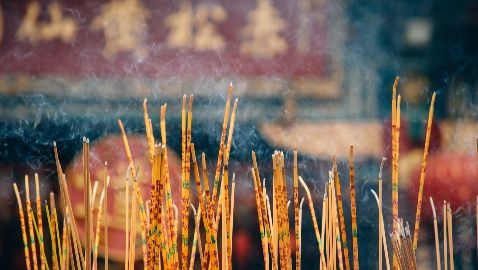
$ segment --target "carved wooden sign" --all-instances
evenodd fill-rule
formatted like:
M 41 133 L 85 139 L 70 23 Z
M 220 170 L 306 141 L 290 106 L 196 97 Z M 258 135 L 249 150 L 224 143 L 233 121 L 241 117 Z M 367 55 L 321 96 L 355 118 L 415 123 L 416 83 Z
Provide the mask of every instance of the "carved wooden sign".
M 271 75 L 292 78 L 312 76 L 327 77 L 333 64 L 328 52 L 330 37 L 329 32 L 331 4 L 321 0 L 255 0 L 233 1 L 228 0 L 194 1 L 143 0 L 39 1 L 19 1 L 2 1 L 3 16 L 0 23 L 4 30 L 0 40 L 1 74 L 25 73 L 30 74 L 87 75 L 122 75 L 158 77 L 170 77 L 178 74 L 196 76 L 250 76 Z

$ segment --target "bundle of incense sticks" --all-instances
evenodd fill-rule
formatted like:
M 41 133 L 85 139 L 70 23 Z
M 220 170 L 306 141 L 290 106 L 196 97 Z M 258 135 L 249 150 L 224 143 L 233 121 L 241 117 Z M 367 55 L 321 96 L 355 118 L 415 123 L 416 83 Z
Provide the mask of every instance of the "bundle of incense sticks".
M 408 269 L 412 270 L 417 269 L 417 263 L 415 253 L 413 249 L 409 226 L 407 222 L 405 227 L 402 219 L 398 219 L 393 222 L 397 223 L 395 227 L 397 229 L 393 231 L 390 235 L 392 245 L 394 253 L 397 258 L 400 269 Z
M 182 98 L 181 119 L 181 202 L 174 202 L 168 164 L 168 151 L 166 137 L 166 103 L 160 109 L 160 142 L 156 143 L 146 98 L 143 105 L 148 157 L 151 165 L 151 197 L 144 199 L 139 184 L 140 174 L 130 150 L 126 131 L 120 119 L 118 121 L 128 162 L 124 187 L 126 211 L 125 230 L 125 270 L 135 269 L 136 247 L 141 246 L 144 269 L 194 269 L 195 265 L 203 269 L 232 269 L 232 244 L 235 182 L 233 174 L 230 189 L 229 161 L 237 107 L 237 98 L 231 107 L 232 83 L 228 89 L 216 166 L 213 181 L 209 181 L 206 157 L 203 152 L 199 165 L 192 136 L 193 96 Z M 261 242 L 265 269 L 292 269 L 294 256 L 296 269 L 301 269 L 302 204 L 305 198 L 299 202 L 300 192 L 305 192 L 316 238 L 318 261 L 321 269 L 359 269 L 358 235 L 355 184 L 354 148 L 350 145 L 349 160 L 351 223 L 348 229 L 346 222 L 342 194 L 347 194 L 342 187 L 335 158 L 323 191 L 320 231 L 312 194 L 298 170 L 298 153 L 294 152 L 292 189 L 294 229 L 290 225 L 285 154 L 276 150 L 272 157 L 271 192 L 267 192 L 265 178 L 262 182 L 254 151 L 252 153 L 252 172 Z M 91 186 L 89 156 L 90 141 L 83 138 L 83 175 L 84 183 L 85 239 L 80 239 L 66 180 L 54 142 L 53 147 L 58 176 L 60 194 L 56 204 L 54 193 L 42 206 L 40 194 L 40 177 L 35 175 L 35 212 L 32 207 L 29 178 L 25 175 L 25 205 L 16 183 L 14 189 L 18 205 L 25 259 L 27 269 L 98 269 L 98 252 L 101 230 L 104 230 L 105 252 L 105 269 L 108 269 L 108 242 L 107 201 L 109 181 L 121 181 L 109 178 L 106 163 L 101 181 L 96 181 Z M 431 127 L 435 94 L 431 98 L 418 195 L 413 240 L 408 225 L 404 226 L 398 215 L 398 170 L 400 126 L 400 97 L 397 93 L 398 77 L 393 85 L 392 108 L 392 210 L 393 220 L 391 237 L 393 260 L 390 264 L 383 212 L 382 171 L 385 158 L 381 162 L 378 185 L 378 195 L 373 191 L 379 210 L 378 226 L 379 244 L 379 269 L 382 270 L 382 257 L 384 253 L 387 269 L 417 269 L 416 253 Z M 434 218 L 435 241 L 438 270 L 442 261 L 445 269 L 454 269 L 453 235 L 451 206 L 445 202 L 443 208 L 443 260 L 440 256 L 437 219 L 434 205 L 430 197 Z M 196 187 L 198 202 L 197 210 L 191 204 L 191 180 Z M 352 245 L 352 260 L 350 256 L 347 233 L 351 233 Z M 295 254 L 292 255 L 291 236 L 295 237 Z M 49 236 L 51 252 L 46 250 L 45 239 Z M 58 216 L 56 206 L 59 205 L 63 218 L 63 223 Z M 43 210 L 46 214 L 47 227 L 44 231 Z M 192 217 L 194 228 L 190 230 L 189 224 Z M 477 196 L 477 221 L 478 225 L 478 200 Z M 99 183 L 103 183 L 100 193 Z M 136 235 L 139 226 L 140 236 Z M 191 205 L 193 212 L 188 211 Z

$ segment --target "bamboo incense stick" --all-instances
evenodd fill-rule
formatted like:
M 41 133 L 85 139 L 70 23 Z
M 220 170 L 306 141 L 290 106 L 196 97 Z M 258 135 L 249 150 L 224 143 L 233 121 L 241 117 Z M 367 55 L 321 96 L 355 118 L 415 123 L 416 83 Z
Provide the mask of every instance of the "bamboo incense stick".
M 106 185 L 105 185 L 102 192 L 101 192 L 99 200 L 99 204 L 97 218 L 96 228 L 94 240 L 93 253 L 93 269 L 97 269 L 97 261 L 99 242 L 100 234 L 102 221 L 104 200 Z
M 315 211 L 313 207 L 313 204 L 310 192 L 305 182 L 302 178 L 303 177 L 299 176 L 299 180 L 305 191 L 306 191 L 306 195 L 308 200 L 309 207 L 311 214 L 314 228 L 319 249 L 321 264 L 323 268 L 321 269 L 323 269 L 327 268 L 327 264 L 325 262 L 324 258 L 324 253 L 323 244 L 321 240 L 320 232 L 319 232 L 316 218 Z
M 233 88 L 232 81 L 229 85 L 224 114 L 223 123 L 220 140 L 220 144 L 217 161 L 214 179 L 213 189 L 211 203 L 209 207 L 210 216 L 213 212 L 214 214 L 214 209 L 216 205 L 216 200 L 218 189 L 220 186 L 220 176 L 221 168 L 223 160 L 223 156 L 226 148 L 226 141 L 225 143 L 227 128 L 229 120 L 230 102 Z
M 264 227 L 263 216 L 261 203 L 259 195 L 260 192 L 257 185 L 256 176 L 254 172 L 254 169 L 252 167 L 253 173 L 252 173 L 254 188 L 256 201 L 256 205 L 258 220 L 260 232 L 260 236 L 262 247 L 265 268 L 267 268 L 268 263 L 267 262 L 266 258 L 268 257 L 267 250 L 267 236 Z
M 38 240 L 39 244 L 40 243 L 44 242 L 44 240 L 40 235 L 39 229 L 38 228 L 37 223 L 34 217 L 33 211 L 31 211 L 30 210 L 29 215 L 33 216 L 30 218 L 32 218 L 34 227 Z M 40 252 L 40 256 L 45 262 L 46 260 L 46 256 L 43 248 L 42 250 L 41 248 Z M 45 264 L 46 269 L 49 270 L 49 268 L 48 264 Z
M 53 249 L 57 248 L 57 253 L 59 261 L 58 266 L 60 267 L 62 259 L 63 259 L 62 248 L 60 236 L 60 232 L 58 223 L 58 218 L 57 214 L 55 201 L 55 197 L 53 192 L 50 192 L 50 211 L 52 223 L 52 228 L 55 232 L 56 233 L 55 237 L 57 241 L 56 244 L 52 243 L 52 247 Z
M 476 241 L 477 247 L 476 245 L 477 249 L 477 261 L 478 259 L 478 195 L 476 198 L 475 212 L 476 218 L 475 222 L 476 224 Z M 478 138 L 477 140 L 477 147 L 478 145 Z M 478 151 L 478 148 L 477 149 Z
M 105 160 L 104 167 L 104 181 L 103 183 L 105 187 L 104 190 L 105 190 L 104 209 L 104 243 L 105 263 L 105 270 L 109 270 L 109 255 L 108 251 L 109 247 L 108 230 L 109 225 L 108 220 L 108 190 L 110 179 L 108 175 L 108 171 L 107 167 L 108 165 L 106 161 Z
M 298 187 L 299 183 L 298 176 L 298 161 L 297 152 L 298 151 L 294 150 L 293 177 L 293 188 L 294 210 L 294 217 L 295 225 L 294 223 L 296 241 L 295 242 L 295 255 L 296 269 L 300 269 L 301 262 L 300 259 L 300 244 L 298 240 L 300 233 L 301 227 L 300 229 L 299 212 L 299 200 Z
M 42 215 L 41 204 L 40 191 L 39 182 L 39 178 L 37 173 L 36 172 L 34 176 L 35 182 L 36 206 L 37 220 L 39 235 L 39 239 L 44 239 L 43 234 Z M 44 270 L 45 268 L 45 264 L 47 264 L 46 260 L 47 259 L 42 256 L 40 257 L 41 261 L 41 269 Z M 40 252 L 44 253 L 45 249 L 43 240 L 39 242 Z
M 384 158 L 383 156 L 381 163 L 379 172 L 378 183 L 378 189 L 379 193 L 378 198 L 379 220 L 379 250 L 379 270 L 382 270 L 383 266 L 383 258 L 382 260 L 383 254 L 382 250 L 383 248 L 383 243 L 382 238 L 384 238 L 385 237 L 384 232 L 382 229 L 384 227 L 383 222 L 383 212 L 382 195 L 383 197 L 382 188 L 383 182 L 382 178 L 383 172 L 383 167 L 386 160 L 385 156 Z
M 55 236 L 56 238 L 55 225 L 52 223 L 55 221 L 51 221 L 54 219 L 50 213 L 49 208 L 47 201 L 45 201 L 45 207 L 48 225 L 51 243 L 52 253 L 52 267 L 54 270 L 58 270 L 59 268 L 58 258 L 57 253 L 56 245 L 56 241 Z
M 22 237 L 24 248 L 25 261 L 27 269 L 28 270 L 32 269 L 31 268 L 29 252 L 29 242 L 27 237 L 25 221 L 21 198 L 16 183 L 13 184 L 14 190 L 14 191 L 17 201 L 19 210 L 19 214 L 21 226 Z
M 391 135 L 392 139 L 392 220 L 398 219 L 398 155 L 399 149 L 397 137 L 398 136 L 397 131 L 398 131 L 397 126 L 397 107 L 396 92 L 398 84 L 399 77 L 397 76 L 394 82 L 392 90 L 392 125 Z M 393 256 L 393 269 L 398 270 L 396 256 Z M 398 228 L 393 227 L 393 232 Z
M 353 259 L 353 264 L 354 270 L 359 270 L 359 258 L 358 235 L 357 219 L 356 202 L 355 179 L 354 154 L 354 149 L 353 145 L 350 145 L 349 152 L 349 162 L 350 194 L 351 215 L 352 225 L 352 237 Z M 348 263 L 348 252 L 347 250 L 346 263 L 346 268 Z M 346 242 L 346 239 L 342 240 Z
M 298 233 L 299 231 L 297 238 L 299 253 L 298 259 L 298 263 L 296 263 L 296 269 L 301 269 L 301 260 L 302 242 L 302 232 L 301 234 L 302 226 L 302 208 L 304 200 L 304 197 L 302 197 L 299 206 L 299 228 Z
M 450 203 L 447 203 L 447 210 L 448 236 L 449 246 L 450 266 L 450 270 L 454 270 L 454 260 L 453 241 L 453 236 L 452 231 L 453 233 L 452 219 L 452 215 Z
M 436 263 L 437 270 L 441 270 L 440 251 L 438 232 L 437 217 L 435 208 L 434 203 L 432 197 L 429 197 L 432 210 L 433 214 L 434 231 L 435 243 Z
M 186 116 L 187 118 L 186 105 L 186 95 L 183 95 L 182 101 L 181 114 L 181 135 L 182 165 L 181 169 L 182 185 L 181 193 L 182 199 L 182 219 L 181 242 L 181 247 L 182 269 L 187 269 L 188 246 L 189 237 L 188 233 L 189 227 L 188 215 L 189 193 L 189 179 L 186 178 L 186 163 L 188 160 L 186 156 L 186 148 L 187 140 L 186 136 L 187 124 Z
M 425 176 L 428 156 L 430 137 L 433 118 L 434 106 L 436 95 L 435 91 L 432 96 L 428 117 L 426 133 L 425 142 L 423 153 L 423 160 L 421 166 L 420 180 L 416 211 L 415 224 L 413 242 L 413 249 L 415 250 L 417 249 L 419 229 L 423 196 L 423 192 L 425 180 Z
M 340 182 L 335 156 L 333 157 L 334 179 L 336 197 L 336 205 L 338 212 L 339 224 L 341 244 L 343 246 L 339 249 L 343 252 L 345 263 L 345 269 L 348 270 L 350 269 L 350 265 L 349 258 L 347 238 L 346 236 L 345 219 L 343 209 L 342 195 Z M 349 164 L 350 168 L 349 171 L 351 178 L 351 184 L 353 181 L 354 176 L 353 153 L 353 146 L 351 146 L 350 151 L 349 160 Z M 358 232 L 352 229 L 352 238 L 355 239 L 353 234 L 358 234 Z M 354 251 L 354 257 L 355 255 L 355 249 Z
M 447 204 L 445 200 L 443 203 L 443 243 L 444 249 L 443 247 L 444 253 L 444 270 L 448 270 L 448 243 L 447 230 L 448 224 L 447 219 Z
M 383 214 L 379 216 L 379 222 L 382 233 L 381 239 L 382 239 L 383 250 L 385 254 L 385 256 L 386 266 L 387 270 L 390 270 L 390 265 L 388 253 L 388 248 L 385 233 L 385 229 L 383 219 Z M 376 200 L 377 205 L 379 208 L 382 207 L 379 197 L 373 189 L 371 189 L 371 191 L 374 196 Z
M 71 202 L 68 191 L 68 187 L 65 176 L 63 173 L 59 159 L 57 147 L 55 142 L 53 142 L 53 147 L 59 182 L 61 199 L 63 203 L 62 205 L 64 209 L 65 214 L 73 212 Z M 76 222 L 74 215 L 71 215 L 70 219 L 66 218 L 70 227 L 69 231 L 72 235 L 73 239 L 73 243 L 72 243 L 74 250 L 77 265 L 81 264 L 84 269 L 84 255 L 81 246 L 77 227 Z
M 130 220 L 129 215 L 129 207 L 130 209 L 129 200 L 129 181 L 127 176 L 125 179 L 125 222 L 126 226 L 125 231 L 125 258 L 125 270 L 129 270 L 129 243 L 129 224 Z
M 200 235 L 199 230 L 201 215 L 201 209 L 199 206 L 197 213 L 193 204 L 190 204 L 191 209 L 192 209 L 194 214 L 195 228 L 194 233 L 193 242 L 191 250 L 191 256 L 189 264 L 189 270 L 193 270 L 194 268 L 196 249 L 201 249 L 201 245 L 197 243 L 199 238 L 200 240 Z
M 33 224 L 34 220 L 32 220 L 32 215 L 30 215 L 31 210 L 32 212 L 30 199 L 29 180 L 28 175 L 25 175 L 25 181 L 26 201 L 26 207 L 29 231 L 30 240 L 31 252 L 32 252 L 33 268 L 34 270 L 38 270 L 38 265 L 36 249 L 36 245 L 34 235 L 34 231 Z
M 92 224 L 90 212 L 91 212 L 91 185 L 89 177 L 89 140 L 83 137 L 83 169 L 84 175 L 83 173 L 84 184 L 83 189 L 84 187 L 84 199 L 85 221 L 85 229 L 86 233 L 85 248 L 85 265 L 86 269 L 91 269 L 91 253 L 92 229 L 91 224 Z
M 231 247 L 230 253 L 232 257 L 232 250 L 233 232 L 234 215 L 235 197 L 235 184 L 236 186 L 235 179 L 235 173 L 233 173 L 231 185 L 231 195 L 230 214 L 230 226 L 229 230 L 230 236 L 230 249 Z M 230 263 L 230 264 L 232 268 L 232 260 Z

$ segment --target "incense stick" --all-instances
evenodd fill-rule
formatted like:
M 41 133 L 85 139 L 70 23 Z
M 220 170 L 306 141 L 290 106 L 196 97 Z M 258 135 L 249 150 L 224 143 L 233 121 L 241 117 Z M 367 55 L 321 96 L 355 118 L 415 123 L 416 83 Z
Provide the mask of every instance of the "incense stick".
M 444 270 L 448 270 L 448 249 L 447 251 L 448 243 L 447 230 L 448 225 L 447 218 L 447 204 L 445 200 L 443 203 L 443 235 L 444 257 Z
M 45 201 L 45 207 L 48 225 L 48 228 L 50 236 L 52 253 L 52 267 L 54 270 L 58 270 L 59 268 L 58 258 L 56 246 L 56 235 L 54 222 L 49 210 L 49 206 L 47 201 Z
M 432 210 L 433 214 L 434 233 L 435 241 L 435 246 L 436 260 L 436 264 L 437 270 L 441 270 L 441 267 L 439 246 L 438 229 L 436 212 L 434 204 L 432 197 L 429 197 Z
M 17 201 L 19 210 L 19 214 L 21 226 L 22 237 L 24 248 L 25 261 L 27 269 L 28 270 L 32 269 L 31 268 L 30 263 L 29 248 L 29 244 L 27 236 L 26 229 L 24 214 L 22 204 L 21 198 L 16 184 L 15 182 L 13 185 L 14 189 L 14 191 Z
M 34 270 L 38 270 L 38 265 L 36 251 L 36 247 L 34 235 L 34 231 L 33 224 L 34 220 L 32 220 L 32 215 L 30 215 L 31 210 L 32 212 L 30 198 L 29 182 L 28 175 L 25 175 L 25 181 L 26 201 L 26 207 L 29 231 L 30 241 L 33 263 L 33 268 Z
M 398 156 L 399 148 L 397 136 L 398 136 L 397 119 L 397 106 L 396 94 L 396 90 L 398 85 L 399 77 L 397 76 L 394 82 L 392 90 L 392 125 L 391 135 L 392 139 L 392 216 L 393 220 L 398 219 Z M 393 256 L 393 269 L 396 270 L 398 269 L 397 266 L 396 256 Z M 396 231 L 395 223 L 393 223 L 393 230 Z
M 316 218 L 315 211 L 313 207 L 313 204 L 310 192 L 306 184 L 302 178 L 303 177 L 299 176 L 299 180 L 305 191 L 306 191 L 306 195 L 308 200 L 309 207 L 311 214 L 314 228 L 319 249 L 321 263 L 322 267 L 327 268 L 327 264 L 325 262 L 324 258 L 323 244 L 321 240 L 320 232 L 319 232 Z
M 294 223 L 296 241 L 295 242 L 295 251 L 296 269 L 300 269 L 301 262 L 300 253 L 300 244 L 298 240 L 300 233 L 301 227 L 300 229 L 299 210 L 299 200 L 298 187 L 299 183 L 298 176 L 298 162 L 297 151 L 294 150 L 293 177 L 293 188 L 294 210 L 294 217 L 295 225 Z
M 379 266 L 379 270 L 382 270 L 383 264 L 383 259 L 382 261 L 383 254 L 382 250 L 383 246 L 383 243 L 382 238 L 386 237 L 385 236 L 384 231 L 382 228 L 384 227 L 383 221 L 383 217 L 382 190 L 383 181 L 382 179 L 383 171 L 383 167 L 386 160 L 384 156 L 381 161 L 378 180 L 378 189 L 379 193 L 378 198 L 379 218 Z
M 34 227 L 38 240 L 39 243 L 41 243 L 45 240 L 40 236 L 40 234 L 36 221 L 34 217 L 33 211 L 30 211 L 29 214 L 31 217 L 32 218 Z M 46 261 L 46 256 L 43 248 L 42 250 L 41 248 L 40 252 L 40 256 L 42 260 Z M 46 269 L 49 270 L 49 268 L 48 264 L 45 264 Z
M 385 233 L 385 229 L 383 219 L 383 215 L 379 215 L 379 222 L 382 233 L 381 240 L 382 238 L 383 249 L 385 256 L 386 266 L 387 270 L 390 270 L 390 265 L 388 253 L 388 248 Z M 382 206 L 378 196 L 374 190 L 372 188 L 371 191 L 374 196 L 376 200 L 377 205 L 379 208 L 380 210 L 381 206 Z
M 434 105 L 436 96 L 435 91 L 432 96 L 428 117 L 427 125 L 425 142 L 423 154 L 423 159 L 421 167 L 420 180 L 418 195 L 416 212 L 415 223 L 413 242 L 413 249 L 415 250 L 417 249 L 419 229 L 421 213 L 422 202 L 425 179 L 426 168 L 428 156 L 430 137 L 433 118 Z
M 198 211 L 196 213 L 196 210 L 193 204 L 190 204 L 191 209 L 192 209 L 194 214 L 195 228 L 194 232 L 193 243 L 191 251 L 191 256 L 189 266 L 189 270 L 193 270 L 194 268 L 196 249 L 201 249 L 201 247 L 200 242 L 198 245 L 198 239 L 200 239 L 200 234 L 199 229 L 201 217 L 201 207 L 198 207 Z
M 452 219 L 452 215 L 450 203 L 447 203 L 447 209 L 448 235 L 449 246 L 450 266 L 450 270 L 454 270 L 454 260 L 453 241 L 453 236 L 452 231 L 453 233 Z
M 39 182 L 39 178 L 37 173 L 35 173 L 34 177 L 35 181 L 35 185 L 36 203 L 37 223 L 38 225 L 39 239 L 44 239 L 43 234 L 42 215 L 41 204 L 40 191 Z M 42 256 L 40 257 L 41 261 L 41 269 L 44 270 L 45 268 L 45 264 L 47 264 L 46 260 L 47 259 Z M 40 252 L 44 253 L 45 249 L 43 240 L 39 242 Z
M 302 232 L 301 234 L 302 226 L 302 208 L 304 200 L 304 197 L 302 197 L 299 206 L 299 227 L 297 241 L 298 243 L 299 255 L 297 259 L 298 259 L 298 263 L 296 263 L 296 269 L 301 269 L 301 263 L 302 239 Z
M 349 258 L 347 238 L 346 236 L 345 219 L 343 209 L 342 195 L 340 182 L 335 156 L 333 158 L 334 178 L 335 190 L 335 194 L 336 206 L 338 211 L 339 227 L 341 235 L 340 236 L 342 247 L 339 249 L 343 252 L 345 263 L 345 269 L 348 270 L 350 269 L 350 265 Z M 353 153 L 353 146 L 351 146 L 349 161 L 350 170 L 349 168 L 351 184 L 353 181 L 354 176 Z M 352 238 L 355 239 L 357 238 L 353 235 L 358 235 L 358 232 L 352 228 Z M 354 250 L 354 258 L 355 256 L 355 248 Z M 355 244 L 353 247 L 356 248 Z M 358 255 L 358 249 L 357 252 Z

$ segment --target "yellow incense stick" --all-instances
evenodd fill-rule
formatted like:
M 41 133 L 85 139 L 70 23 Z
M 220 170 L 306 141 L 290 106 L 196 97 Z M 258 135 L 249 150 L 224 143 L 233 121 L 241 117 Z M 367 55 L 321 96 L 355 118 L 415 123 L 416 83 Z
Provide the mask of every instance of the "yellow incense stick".
M 31 270 L 29 251 L 29 244 L 27 236 L 26 229 L 24 214 L 22 204 L 21 198 L 16 184 L 15 182 L 13 185 L 19 209 L 19 213 L 20 221 L 21 225 L 22 237 L 24 248 L 25 259 L 27 270 Z
M 437 218 L 436 212 L 434 204 L 432 197 L 430 197 L 430 202 L 433 214 L 434 231 L 435 243 L 436 260 L 436 264 L 437 270 L 441 270 L 441 265 L 440 256 L 438 231 Z
M 450 203 L 447 203 L 447 210 L 448 236 L 449 251 L 450 261 L 450 270 L 454 270 L 454 259 L 453 240 L 453 236 L 452 215 Z
M 398 75 L 394 82 L 392 90 L 392 121 L 391 119 L 392 125 L 391 135 L 392 139 L 392 220 L 398 219 L 398 153 L 399 149 L 397 137 L 397 107 L 396 92 L 398 84 L 399 79 Z M 396 256 L 393 256 L 393 269 L 398 270 L 398 266 Z M 395 223 L 394 221 L 393 231 L 396 231 Z
M 379 215 L 379 222 L 382 233 L 382 237 L 381 238 L 382 240 L 383 250 L 385 254 L 385 256 L 386 266 L 387 270 L 390 270 L 390 265 L 388 252 L 388 248 L 385 234 L 385 230 L 383 218 L 383 215 Z M 375 191 L 372 189 L 371 191 L 373 194 L 376 200 L 377 206 L 378 204 L 379 209 L 382 208 L 381 201 L 380 203 L 379 198 Z
M 417 249 L 419 229 L 423 196 L 423 192 L 425 180 L 426 167 L 427 163 L 429 147 L 430 137 L 433 118 L 434 105 L 436 96 L 435 91 L 432 96 L 428 117 L 426 133 L 424 149 L 423 154 L 423 159 L 421 167 L 420 181 L 418 195 L 416 212 L 414 232 L 413 245 L 413 249 L 415 250 Z
M 39 182 L 39 178 L 37 173 L 35 173 L 35 183 L 36 205 L 37 221 L 39 233 L 39 237 L 40 239 L 44 239 L 43 235 L 42 215 L 41 204 L 40 191 Z M 41 258 L 40 256 L 41 262 L 41 269 L 44 270 L 45 268 L 45 264 L 47 264 L 46 260 L 47 259 L 42 256 Z M 44 243 L 42 240 L 40 243 L 39 241 L 40 252 L 44 253 L 45 252 L 45 248 Z
M 319 233 L 316 217 L 311 195 L 309 190 L 306 184 L 302 178 L 303 177 L 299 176 L 299 180 L 301 184 L 306 192 L 307 197 L 310 211 L 311 213 L 313 224 L 319 249 L 321 264 L 323 268 L 321 269 L 327 268 L 327 264 L 325 262 L 324 258 L 323 244 L 321 240 L 320 231 Z
M 33 224 L 34 220 L 32 220 L 33 216 L 29 214 L 32 211 L 31 206 L 30 197 L 29 182 L 28 175 L 25 175 L 25 181 L 26 201 L 26 207 L 28 222 L 30 240 L 30 244 L 31 248 L 33 263 L 33 268 L 34 270 L 38 270 L 38 265 L 36 249 L 36 245 L 34 235 L 34 231 Z
M 447 204 L 445 200 L 443 203 L 443 243 L 444 249 L 443 247 L 444 255 L 444 270 L 448 270 L 448 246 L 447 241 L 448 243 L 447 232 L 448 223 L 447 220 Z

